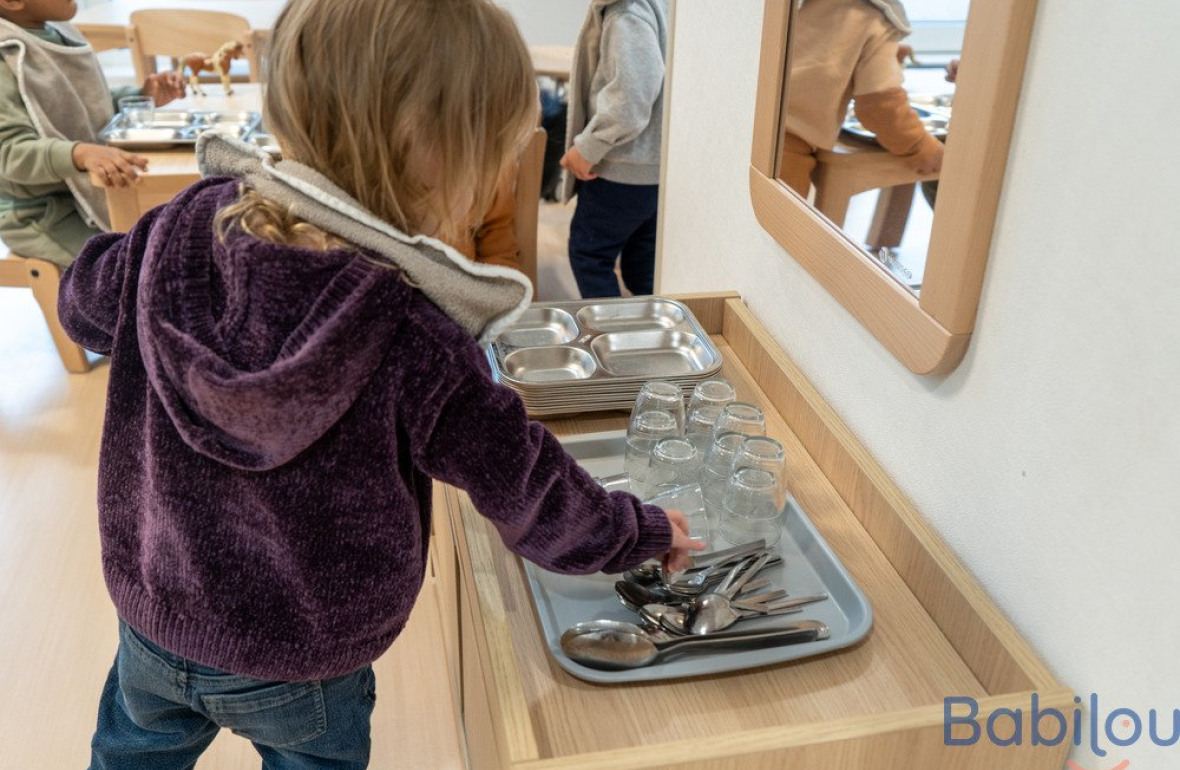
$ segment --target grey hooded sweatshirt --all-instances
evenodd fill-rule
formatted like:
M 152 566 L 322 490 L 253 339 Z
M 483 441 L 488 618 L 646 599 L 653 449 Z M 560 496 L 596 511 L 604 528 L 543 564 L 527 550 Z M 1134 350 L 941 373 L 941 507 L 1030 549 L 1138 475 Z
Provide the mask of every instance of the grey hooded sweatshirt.
M 652 185 L 660 182 L 661 141 L 667 29 L 667 0 L 593 0 L 577 43 L 571 85 L 566 149 L 574 145 L 593 166 L 597 176 L 623 184 Z M 573 192 L 573 175 L 566 175 L 563 199 L 568 200 Z

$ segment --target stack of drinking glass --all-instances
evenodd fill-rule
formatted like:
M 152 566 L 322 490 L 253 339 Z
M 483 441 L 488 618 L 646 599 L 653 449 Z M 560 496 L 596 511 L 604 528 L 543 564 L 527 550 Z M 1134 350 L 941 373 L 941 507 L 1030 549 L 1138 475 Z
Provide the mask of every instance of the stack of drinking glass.
M 660 380 L 643 386 L 633 409 L 627 435 L 624 473 L 629 491 L 646 501 L 686 513 L 692 536 L 715 548 L 720 540 L 735 545 L 763 539 L 769 547 L 777 544 L 781 536 L 785 494 L 785 451 L 780 443 L 765 435 L 765 417 L 759 406 L 737 401 L 734 388 L 725 380 L 713 379 L 696 385 L 687 408 L 678 386 Z

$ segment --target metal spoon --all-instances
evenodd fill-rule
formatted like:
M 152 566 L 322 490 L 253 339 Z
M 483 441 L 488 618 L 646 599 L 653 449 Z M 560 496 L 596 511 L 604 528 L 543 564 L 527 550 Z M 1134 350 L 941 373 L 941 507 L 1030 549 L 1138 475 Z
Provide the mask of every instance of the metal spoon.
M 687 604 L 692 598 L 669 591 L 660 584 L 644 585 L 625 580 L 615 582 L 615 591 L 622 604 L 633 612 L 640 612 L 641 607 L 648 604 L 664 604 L 680 606 Z M 785 592 L 777 591 L 748 595 L 769 585 L 769 579 L 761 578 L 747 583 L 739 598 L 748 603 L 762 603 L 786 596 Z
M 674 593 L 690 596 L 695 596 L 705 592 L 711 584 L 715 584 L 724 577 L 726 569 L 732 569 L 734 563 L 730 563 L 715 565 L 682 577 L 676 581 L 667 584 L 667 588 Z M 769 555 L 767 566 L 779 563 L 783 560 L 778 554 L 763 551 Z
M 682 608 L 664 604 L 652 603 L 640 608 L 639 613 L 645 622 L 655 624 L 663 630 L 677 636 L 684 636 L 689 635 L 685 621 L 686 614 Z
M 732 625 L 743 616 L 731 604 L 731 600 L 746 582 L 766 565 L 770 557 L 770 553 L 764 553 L 756 559 L 744 561 L 732 570 L 720 586 L 714 591 L 706 593 L 695 599 L 689 606 L 685 625 L 690 632 L 696 635 L 714 633 Z
M 830 634 L 828 627 L 817 621 L 804 621 L 782 628 L 701 636 L 692 636 L 666 640 L 656 639 L 631 624 L 615 623 L 610 626 L 576 633 L 566 632 L 561 639 L 562 650 L 571 659 L 586 666 L 608 670 L 620 670 L 643 667 L 652 664 L 665 654 L 696 648 L 708 649 L 723 648 L 748 648 L 803 643 L 826 639 Z M 632 626 L 628 630 L 621 626 Z
M 763 604 L 759 607 L 749 606 L 718 593 L 709 593 L 701 597 L 688 608 L 684 625 L 691 634 L 700 635 L 715 633 L 730 627 L 740 620 L 751 617 L 770 615 L 790 614 L 801 611 L 802 606 L 828 599 L 826 594 L 793 598 Z
M 699 554 L 693 557 L 693 566 L 674 576 L 666 576 L 659 564 L 643 564 L 624 573 L 624 579 L 643 585 L 649 585 L 655 583 L 674 583 L 681 576 L 695 573 L 712 566 L 721 565 L 731 565 L 741 559 L 766 548 L 764 539 L 705 554 Z
M 818 594 L 796 597 L 792 597 L 766 602 L 756 609 L 760 610 L 774 610 L 798 608 L 810 604 L 824 601 L 830 598 L 828 594 Z M 744 596 L 737 599 L 733 600 L 734 605 L 740 608 L 744 608 L 748 601 Z

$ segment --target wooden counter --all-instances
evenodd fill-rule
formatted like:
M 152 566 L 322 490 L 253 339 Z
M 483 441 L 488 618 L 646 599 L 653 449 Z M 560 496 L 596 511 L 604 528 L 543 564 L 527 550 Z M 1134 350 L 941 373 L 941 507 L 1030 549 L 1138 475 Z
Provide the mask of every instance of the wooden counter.
M 741 399 L 761 404 L 767 413 L 768 432 L 786 447 L 791 490 L 860 584 L 874 607 L 875 625 L 867 640 L 852 649 L 796 663 L 710 678 L 625 686 L 590 685 L 563 672 L 547 653 L 520 563 L 460 491 L 438 487 L 433 563 L 441 596 L 452 679 L 466 728 L 471 768 L 793 768 L 844 770 L 890 768 L 1060 770 L 1068 747 L 997 747 L 984 740 L 972 747 L 945 747 L 943 740 L 943 697 L 969 696 L 980 700 L 981 720 L 998 707 L 1023 709 L 1027 743 L 1030 690 L 1040 692 L 1042 708 L 1072 709 L 1072 694 L 1058 683 L 949 551 L 857 443 L 734 294 L 684 297 L 725 356 L 724 376 L 734 384 Z M 623 428 L 623 414 L 604 414 L 549 422 L 558 436 Z

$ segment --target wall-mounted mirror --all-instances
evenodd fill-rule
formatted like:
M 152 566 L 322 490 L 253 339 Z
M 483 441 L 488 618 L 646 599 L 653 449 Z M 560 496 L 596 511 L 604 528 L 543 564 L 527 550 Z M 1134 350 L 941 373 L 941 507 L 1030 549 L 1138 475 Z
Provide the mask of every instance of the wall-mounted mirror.
M 952 370 L 965 352 L 972 330 L 1003 177 L 1035 8 L 1035 0 L 767 0 L 751 176 L 752 199 L 760 221 L 792 255 L 909 368 L 922 374 Z

